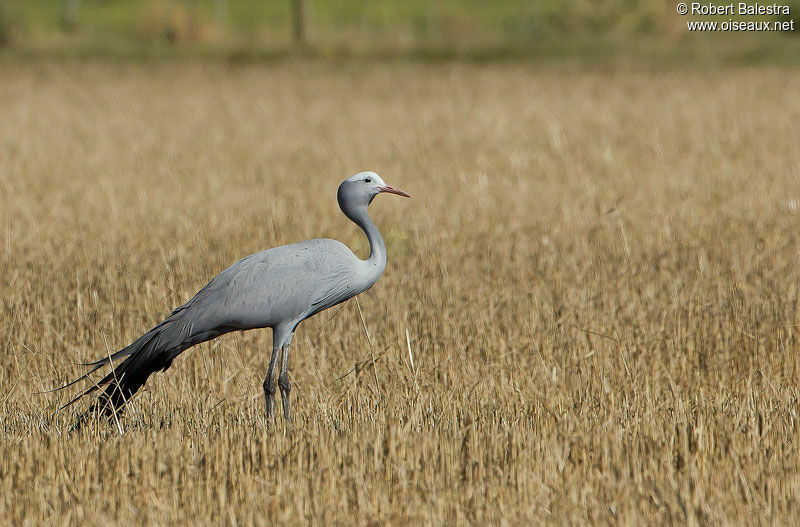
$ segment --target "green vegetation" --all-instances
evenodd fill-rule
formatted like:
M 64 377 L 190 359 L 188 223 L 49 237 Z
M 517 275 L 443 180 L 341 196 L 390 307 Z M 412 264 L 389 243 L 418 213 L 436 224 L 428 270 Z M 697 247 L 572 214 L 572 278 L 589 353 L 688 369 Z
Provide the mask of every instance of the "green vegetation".
M 421 0 L 307 0 L 309 41 L 304 52 L 325 57 L 375 56 L 412 56 L 434 58 L 457 56 L 479 58 L 576 56 L 591 60 L 600 55 L 679 61 L 687 58 L 702 59 L 713 57 L 735 62 L 769 59 L 780 62 L 796 60 L 800 46 L 792 34 L 770 33 L 723 34 L 691 33 L 686 30 L 686 18 L 678 15 L 672 2 L 649 0 L 572 0 L 564 3 L 556 0 L 443 0 L 431 3 Z M 237 0 L 11 0 L 0 11 L 0 45 L 8 55 L 147 57 L 191 56 L 253 59 L 281 56 L 295 49 L 292 34 L 292 1 Z M 793 17 L 800 11 L 800 1 L 791 0 Z

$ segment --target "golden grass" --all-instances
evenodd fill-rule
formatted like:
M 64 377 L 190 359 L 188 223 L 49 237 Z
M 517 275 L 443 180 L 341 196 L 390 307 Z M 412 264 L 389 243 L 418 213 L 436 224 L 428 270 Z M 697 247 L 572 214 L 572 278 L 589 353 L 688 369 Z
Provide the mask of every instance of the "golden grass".
M 753 70 L 590 73 L 523 66 L 303 66 L 254 67 L 73 65 L 5 68 L 0 80 L 0 217 L 2 238 L 0 296 L 0 521 L 10 524 L 306 524 L 661 524 L 796 523 L 800 514 L 800 442 L 798 438 L 798 269 L 800 220 L 800 73 L 786 70 Z M 363 169 L 377 169 L 389 183 L 411 192 L 413 201 L 380 196 L 370 209 L 389 246 L 389 266 L 375 287 L 358 298 L 373 345 L 368 345 L 354 301 L 300 324 L 291 353 L 295 426 L 265 428 L 261 385 L 272 340 L 269 330 L 229 335 L 186 352 L 167 373 L 154 375 L 118 427 L 102 422 L 76 432 L 68 430 L 79 409 L 55 412 L 74 392 L 33 396 L 82 372 L 77 365 L 128 344 L 235 259 L 267 247 L 313 237 L 336 237 L 365 255 L 365 239 L 339 212 L 334 194 L 341 179 Z

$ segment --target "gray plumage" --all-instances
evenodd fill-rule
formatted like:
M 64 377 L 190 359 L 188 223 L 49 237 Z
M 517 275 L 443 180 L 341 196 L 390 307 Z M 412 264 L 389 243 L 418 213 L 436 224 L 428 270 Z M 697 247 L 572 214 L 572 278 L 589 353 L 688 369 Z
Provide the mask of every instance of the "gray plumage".
M 126 347 L 107 357 L 85 365 L 92 367 L 90 371 L 62 388 L 71 386 L 105 365 L 112 364 L 113 369 L 95 385 L 79 395 L 65 406 L 102 387 L 103 391 L 93 407 L 107 414 L 119 411 L 154 372 L 167 369 L 181 352 L 193 346 L 232 331 L 273 327 L 273 349 L 264 385 L 267 418 L 273 415 L 275 388 L 272 380 L 278 356 L 281 355 L 281 371 L 278 379 L 285 419 L 290 419 L 288 367 L 288 351 L 296 327 L 303 320 L 369 289 L 380 277 L 386 267 L 386 248 L 379 231 L 368 215 L 367 208 L 377 194 L 387 192 L 409 197 L 406 193 L 387 185 L 375 172 L 362 172 L 347 179 L 339 186 L 337 197 L 342 212 L 365 231 L 370 247 L 370 256 L 362 261 L 343 243 L 330 239 L 312 239 L 263 251 L 241 259 L 217 275 L 190 300 L 173 311 L 166 319 Z

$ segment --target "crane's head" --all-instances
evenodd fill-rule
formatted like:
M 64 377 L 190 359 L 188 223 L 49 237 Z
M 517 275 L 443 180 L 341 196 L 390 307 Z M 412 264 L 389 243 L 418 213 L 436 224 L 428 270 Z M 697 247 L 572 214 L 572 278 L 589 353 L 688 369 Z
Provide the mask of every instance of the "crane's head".
M 406 197 L 410 197 L 407 193 L 403 191 L 386 184 L 378 174 L 374 172 L 368 171 L 359 173 L 345 180 L 339 187 L 337 196 L 340 207 L 344 210 L 348 210 L 356 206 L 363 206 L 365 207 L 371 203 L 375 196 L 381 193 L 390 193 Z

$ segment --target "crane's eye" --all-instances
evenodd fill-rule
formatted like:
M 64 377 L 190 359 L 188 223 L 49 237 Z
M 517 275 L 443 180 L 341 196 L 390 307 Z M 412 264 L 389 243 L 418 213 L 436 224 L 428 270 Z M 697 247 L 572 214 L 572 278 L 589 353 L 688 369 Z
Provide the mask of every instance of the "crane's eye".
M 371 178 L 367 178 L 363 181 L 366 183 L 371 183 L 372 181 L 372 179 Z

